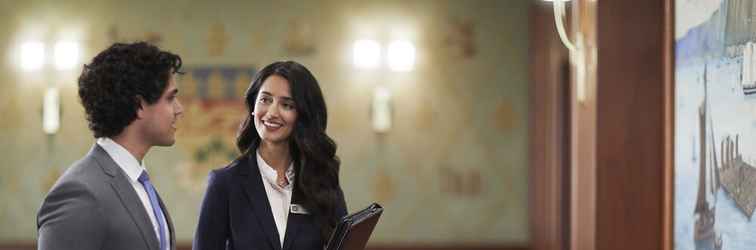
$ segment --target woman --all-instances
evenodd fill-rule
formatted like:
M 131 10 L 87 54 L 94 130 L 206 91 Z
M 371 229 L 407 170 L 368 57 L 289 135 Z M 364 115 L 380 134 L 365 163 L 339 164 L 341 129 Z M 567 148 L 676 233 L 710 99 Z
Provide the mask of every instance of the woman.
M 339 183 L 338 174 L 340 162 L 335 153 L 337 144 L 326 134 L 327 114 L 325 102 L 317 80 L 303 65 L 288 60 L 271 64 L 259 71 L 246 93 L 246 104 L 249 112 L 238 133 L 237 146 L 242 155 L 224 168 L 214 170 L 209 174 L 208 185 L 201 209 L 193 246 L 194 250 L 241 249 L 313 249 L 322 250 L 338 220 L 346 214 L 346 204 Z

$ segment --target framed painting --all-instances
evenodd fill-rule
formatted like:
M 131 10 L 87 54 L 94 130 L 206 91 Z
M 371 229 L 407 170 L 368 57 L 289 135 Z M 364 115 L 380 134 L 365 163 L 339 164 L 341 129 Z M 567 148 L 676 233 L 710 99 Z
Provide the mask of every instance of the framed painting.
M 674 249 L 752 249 L 756 242 L 756 221 L 752 220 L 756 201 L 756 2 L 749 0 L 675 0 L 674 23 L 674 150 L 673 245 Z

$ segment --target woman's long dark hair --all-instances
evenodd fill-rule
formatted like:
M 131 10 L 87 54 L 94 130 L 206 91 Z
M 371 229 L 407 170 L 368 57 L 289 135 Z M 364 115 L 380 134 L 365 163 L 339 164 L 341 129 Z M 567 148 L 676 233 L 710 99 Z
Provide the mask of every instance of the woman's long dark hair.
M 255 128 L 253 113 L 257 97 L 264 81 L 271 75 L 277 75 L 286 79 L 289 83 L 291 93 L 298 114 L 295 126 L 289 139 L 290 151 L 295 166 L 296 180 L 294 184 L 294 193 L 299 192 L 302 196 L 300 201 L 313 215 L 321 230 L 321 237 L 325 243 L 338 220 L 335 210 L 341 196 L 338 175 L 341 160 L 335 155 L 337 144 L 326 134 L 327 120 L 327 109 L 321 90 L 317 81 L 310 71 L 300 64 L 292 61 L 272 63 L 258 72 L 246 93 L 245 101 L 248 111 L 248 115 L 242 123 L 237 136 L 237 146 L 243 157 L 248 157 L 256 152 L 261 140 Z

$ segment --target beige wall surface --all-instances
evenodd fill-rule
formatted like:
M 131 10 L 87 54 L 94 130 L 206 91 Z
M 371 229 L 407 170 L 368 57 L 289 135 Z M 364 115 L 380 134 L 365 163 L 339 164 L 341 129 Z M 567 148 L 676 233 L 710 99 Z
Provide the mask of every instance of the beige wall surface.
M 89 150 L 94 141 L 88 130 L 76 92 L 76 78 L 82 67 L 63 71 L 54 69 L 51 57 L 54 41 L 69 40 L 81 43 L 81 65 L 114 41 L 149 40 L 184 57 L 187 74 L 180 79 L 181 99 L 186 108 L 174 148 L 153 148 L 144 161 L 174 220 L 179 241 L 188 242 L 192 238 L 208 171 L 222 166 L 235 156 L 232 137 L 244 110 L 240 99 L 249 81 L 250 73 L 276 60 L 295 60 L 307 66 L 319 80 L 329 108 L 329 133 L 339 145 L 337 153 L 341 158 L 341 181 L 350 211 L 356 211 L 376 200 L 387 208 L 370 243 L 432 243 L 528 244 L 527 137 L 528 1 L 172 1 L 0 1 L 0 163 L 0 242 L 28 242 L 36 239 L 35 214 L 46 192 L 65 169 Z M 383 66 L 373 70 L 357 70 L 352 64 L 352 42 L 362 38 L 375 39 L 385 47 L 392 40 L 403 39 L 414 43 L 417 53 L 413 71 L 396 73 Z M 373 89 L 381 84 L 392 92 L 392 129 L 383 135 L 372 131 L 370 114 Z M 43 93 L 48 86 L 56 86 L 61 92 L 61 127 L 53 137 L 44 134 L 41 125 Z M 45 43 L 47 64 L 39 71 L 25 72 L 18 67 L 19 44 L 33 39 Z

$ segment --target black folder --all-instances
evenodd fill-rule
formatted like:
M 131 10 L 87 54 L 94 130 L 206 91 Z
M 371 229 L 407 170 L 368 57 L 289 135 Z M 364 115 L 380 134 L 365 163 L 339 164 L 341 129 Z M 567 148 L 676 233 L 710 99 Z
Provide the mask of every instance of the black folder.
M 384 209 L 378 203 L 373 203 L 365 209 L 343 217 L 334 230 L 326 247 L 326 250 L 363 250 L 365 247 L 371 235 L 373 230 L 379 219 Z

